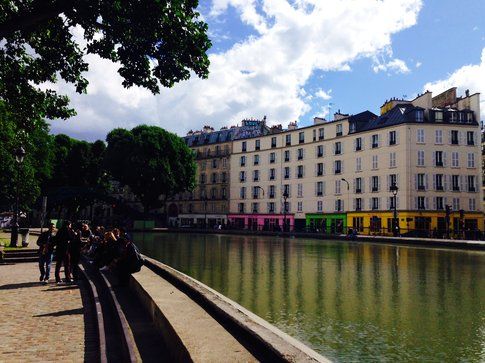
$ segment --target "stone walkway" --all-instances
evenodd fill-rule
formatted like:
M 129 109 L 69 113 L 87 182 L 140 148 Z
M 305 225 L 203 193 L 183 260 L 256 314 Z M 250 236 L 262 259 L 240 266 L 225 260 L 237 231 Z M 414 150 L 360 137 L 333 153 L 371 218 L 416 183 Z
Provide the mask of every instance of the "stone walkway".
M 51 282 L 47 285 L 43 285 L 38 282 L 39 274 L 36 262 L 10 265 L 0 265 L 0 362 L 55 361 L 61 361 L 77 362 L 84 361 L 85 355 L 89 353 L 85 347 L 85 321 L 80 290 L 77 285 L 65 285 L 57 286 L 52 281 L 53 267 L 51 273 Z

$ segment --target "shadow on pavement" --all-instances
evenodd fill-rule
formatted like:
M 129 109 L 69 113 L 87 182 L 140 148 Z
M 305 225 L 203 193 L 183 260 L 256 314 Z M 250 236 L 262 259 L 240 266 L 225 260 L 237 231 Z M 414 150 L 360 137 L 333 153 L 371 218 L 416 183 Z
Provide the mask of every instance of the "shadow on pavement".
M 24 283 L 8 284 L 0 286 L 0 290 L 8 290 L 24 288 L 39 286 L 41 284 L 38 282 L 28 282 Z
M 57 317 L 70 315 L 83 314 L 83 308 L 79 308 L 75 309 L 61 311 L 37 315 L 33 315 L 33 317 L 46 317 L 48 316 Z

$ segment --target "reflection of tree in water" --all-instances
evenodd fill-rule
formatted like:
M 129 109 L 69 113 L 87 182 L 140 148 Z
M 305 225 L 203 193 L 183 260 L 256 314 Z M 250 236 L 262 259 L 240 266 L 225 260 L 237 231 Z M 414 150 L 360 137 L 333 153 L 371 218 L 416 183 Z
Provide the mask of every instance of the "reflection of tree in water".
M 485 257 L 483 253 L 345 242 L 246 236 L 183 235 L 160 234 L 152 241 L 145 241 L 141 246 L 144 251 L 205 283 L 266 319 L 288 333 L 300 339 L 331 359 L 346 361 L 374 360 L 376 356 L 389 360 L 429 361 L 439 357 L 442 361 L 470 360 L 478 362 L 481 353 L 480 316 L 484 316 L 485 287 L 480 278 L 485 274 Z

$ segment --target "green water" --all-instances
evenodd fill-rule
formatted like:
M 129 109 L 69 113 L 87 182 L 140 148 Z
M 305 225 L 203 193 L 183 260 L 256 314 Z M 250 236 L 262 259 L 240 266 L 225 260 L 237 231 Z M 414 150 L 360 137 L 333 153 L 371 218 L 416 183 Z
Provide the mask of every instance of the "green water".
M 467 251 L 409 247 L 308 239 L 284 239 L 276 237 L 233 236 L 190 234 L 141 234 L 133 237 L 144 253 L 199 280 L 237 302 L 332 360 L 344 362 L 358 361 L 405 362 L 485 362 L 485 253 Z

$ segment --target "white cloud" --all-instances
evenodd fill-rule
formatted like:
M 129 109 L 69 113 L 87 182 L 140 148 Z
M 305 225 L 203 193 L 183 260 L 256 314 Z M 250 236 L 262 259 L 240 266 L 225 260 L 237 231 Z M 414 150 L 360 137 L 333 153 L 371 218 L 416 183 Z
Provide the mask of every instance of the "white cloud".
M 471 94 L 478 92 L 482 95 L 480 105 L 481 115 L 481 120 L 485 120 L 485 47 L 482 51 L 480 64 L 472 65 L 466 65 L 453 72 L 445 79 L 432 82 L 426 84 L 423 89 L 431 91 L 436 94 L 444 91 L 452 87 L 457 87 L 457 92 L 460 94 L 464 94 L 466 89 L 470 90 Z
M 419 61 L 417 61 L 415 65 L 416 68 L 420 68 L 422 65 L 423 64 Z
M 209 22 L 216 21 L 225 15 L 229 6 L 236 8 L 242 21 L 257 32 L 225 51 L 212 54 L 209 80 L 193 78 L 155 96 L 140 88 L 123 89 L 116 66 L 95 56 L 86 57 L 90 64 L 88 95 L 75 95 L 71 87 L 59 85 L 61 91 L 69 94 L 79 115 L 65 123 L 53 121 L 53 130 L 87 138 L 102 137 L 114 126 L 127 127 L 141 123 L 156 124 L 181 134 L 205 124 L 211 124 L 216 128 L 225 125 L 234 124 L 245 117 L 261 117 L 267 114 L 269 122 L 285 123 L 299 118 L 311 109 L 309 101 L 312 97 L 301 92 L 315 71 L 337 71 L 350 70 L 351 63 L 358 58 L 367 57 L 373 58 L 377 54 L 390 51 L 392 35 L 415 24 L 422 5 L 422 0 L 295 0 L 213 0 L 210 14 L 205 16 Z M 394 59 L 385 62 L 386 71 L 406 72 L 407 66 L 402 60 Z
M 402 74 L 411 72 L 407 65 L 403 60 L 396 58 L 395 58 L 386 63 L 378 63 L 374 64 L 373 69 L 374 73 L 382 72 L 392 73 L 390 72 L 398 73 L 402 73 Z M 419 65 L 421 65 L 420 62 Z M 418 64 L 417 67 L 419 67 Z
M 331 94 L 332 92 L 332 90 L 330 90 L 327 92 L 321 89 L 319 89 L 315 94 L 315 96 L 321 98 L 323 100 L 328 100 L 332 98 Z

